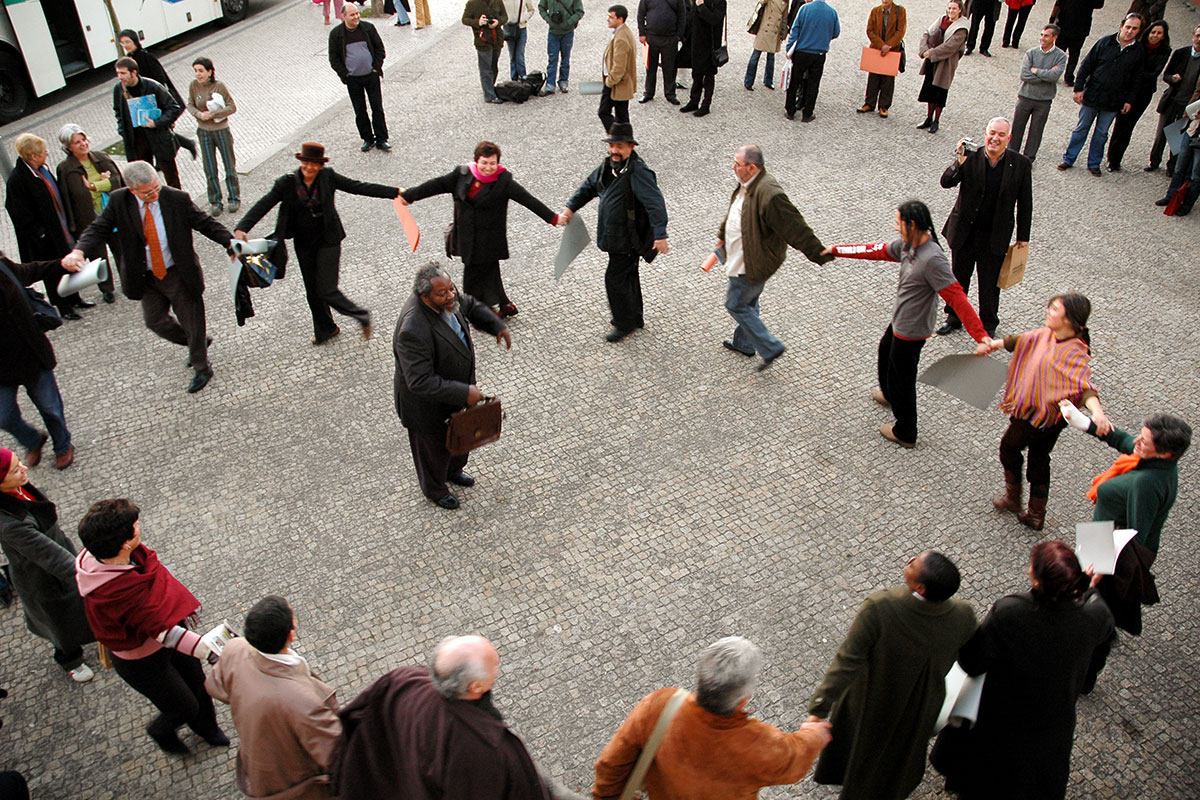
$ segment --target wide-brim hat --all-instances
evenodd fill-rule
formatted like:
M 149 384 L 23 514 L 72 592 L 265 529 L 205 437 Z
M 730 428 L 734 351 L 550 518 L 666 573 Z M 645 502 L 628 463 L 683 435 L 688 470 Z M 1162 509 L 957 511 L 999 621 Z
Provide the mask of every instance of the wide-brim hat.
M 609 136 L 602 141 L 608 143 L 629 143 L 635 145 L 639 143 L 634 139 L 632 125 L 629 123 L 616 122 L 611 127 L 609 131 Z
M 320 163 L 328 163 L 330 159 L 325 156 L 325 146 L 316 142 L 306 142 L 302 143 L 300 152 L 294 154 L 295 158 L 301 161 Z

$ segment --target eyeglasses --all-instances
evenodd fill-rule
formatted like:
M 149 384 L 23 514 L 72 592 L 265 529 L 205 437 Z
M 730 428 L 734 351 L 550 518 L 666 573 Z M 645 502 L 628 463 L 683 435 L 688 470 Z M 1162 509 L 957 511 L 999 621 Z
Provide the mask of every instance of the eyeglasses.
M 147 187 L 130 187 L 133 193 L 140 198 L 144 199 L 148 199 L 158 195 L 161 190 L 161 186 L 156 183 Z

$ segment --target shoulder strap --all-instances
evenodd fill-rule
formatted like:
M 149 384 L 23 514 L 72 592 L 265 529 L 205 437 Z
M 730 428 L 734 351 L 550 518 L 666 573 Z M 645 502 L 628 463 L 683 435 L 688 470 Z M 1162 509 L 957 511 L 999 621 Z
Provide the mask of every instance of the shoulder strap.
M 674 693 L 661 713 L 653 730 L 640 755 L 620 797 L 620 800 L 631 800 L 641 788 L 646 774 L 653 760 L 657 750 L 679 708 L 689 694 L 685 689 L 680 688 Z

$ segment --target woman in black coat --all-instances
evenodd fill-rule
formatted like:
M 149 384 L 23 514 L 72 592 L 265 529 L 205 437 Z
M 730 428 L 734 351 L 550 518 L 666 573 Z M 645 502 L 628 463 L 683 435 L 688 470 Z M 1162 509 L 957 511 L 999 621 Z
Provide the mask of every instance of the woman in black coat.
M 689 102 L 680 108 L 680 113 L 691 113 L 699 117 L 709 113 L 715 87 L 715 78 L 718 69 L 713 57 L 714 51 L 722 45 L 725 26 L 726 0 L 689 0 L 688 19 L 691 56 L 692 83 Z
M 137 62 L 139 76 L 153 80 L 163 85 L 182 108 L 186 108 L 186 104 L 173 84 L 161 63 L 152 53 L 142 48 L 137 32 L 130 29 L 125 29 L 119 32 L 118 41 L 125 54 Z M 178 145 L 190 152 L 193 160 L 197 159 L 198 151 L 195 140 L 174 132 Z
M 1135 126 L 1148 107 L 1157 90 L 1159 78 L 1164 69 L 1171 54 L 1168 23 L 1163 19 L 1150 24 L 1142 40 L 1145 52 L 1141 71 L 1136 81 L 1136 87 L 1129 113 L 1118 113 L 1108 143 L 1107 160 L 1109 171 L 1120 172 L 1122 159 L 1130 142 Z
M 458 168 L 444 176 L 427 181 L 402 193 L 401 200 L 405 205 L 439 194 L 452 194 L 454 201 L 454 221 L 451 250 L 464 259 L 463 292 L 490 306 L 503 318 L 518 314 L 518 309 L 505 293 L 499 263 L 509 258 L 507 235 L 507 212 L 509 199 L 515 200 L 551 225 L 557 225 L 558 215 L 523 188 L 499 162 L 502 150 L 495 144 L 484 140 L 475 147 L 473 163 Z
M 1047 541 L 1034 546 L 1031 556 L 1031 592 L 1007 596 L 997 601 L 974 636 L 960 651 L 959 663 L 970 676 L 986 673 L 977 719 L 968 736 L 969 746 L 961 770 L 961 785 L 947 785 L 965 800 L 1031 798 L 1042 800 L 1065 797 L 1069 775 L 1078 695 L 1089 691 L 1107 656 L 1114 618 L 1098 595 L 1086 591 L 1091 578 L 1082 571 L 1075 553 L 1060 541 Z
M 65 208 L 69 231 L 76 240 L 106 205 L 108 194 L 124 185 L 121 173 L 111 158 L 101 150 L 92 150 L 87 135 L 78 125 L 68 124 L 59 133 L 60 144 L 67 157 L 57 165 L 56 172 L 58 183 L 65 196 Z M 104 301 L 111 304 L 115 301 L 113 277 L 119 258 L 119 245 L 115 238 L 109 243 L 114 257 L 109 259 L 109 273 L 107 278 L 99 283 Z M 84 254 L 88 258 L 105 258 L 106 252 L 102 245 L 97 251 Z
M 323 144 L 305 141 L 294 157 L 300 161 L 300 169 L 277 179 L 269 192 L 254 204 L 238 223 L 234 235 L 245 242 L 248 233 L 277 203 L 280 208 L 273 238 L 291 238 L 303 278 L 314 327 L 313 345 L 321 345 L 339 334 L 341 329 L 333 322 L 331 308 L 358 321 L 362 327 L 363 339 L 370 339 L 372 332 L 370 313 L 347 298 L 338 287 L 340 267 L 341 243 L 346 234 L 335 206 L 335 191 L 364 196 L 393 199 L 399 194 L 399 188 L 349 179 L 324 166 L 328 163 Z
M 28 482 L 27 469 L 10 450 L 0 447 L 0 545 L 10 564 L 13 585 L 19 597 L 27 626 L 30 632 L 53 643 L 55 661 L 77 682 L 88 682 L 94 675 L 84 662 L 83 644 L 96 641 L 87 621 L 82 600 L 75 579 L 75 548 L 58 526 L 56 508 L 43 493 Z

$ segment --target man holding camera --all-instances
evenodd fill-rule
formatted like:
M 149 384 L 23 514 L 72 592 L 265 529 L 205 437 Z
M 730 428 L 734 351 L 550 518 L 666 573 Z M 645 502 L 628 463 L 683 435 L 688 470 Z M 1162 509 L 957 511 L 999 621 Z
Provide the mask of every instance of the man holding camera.
M 477 53 L 479 71 L 482 90 L 487 103 L 499 104 L 505 102 L 496 95 L 495 89 L 500 54 L 504 47 L 504 39 L 502 27 L 509 19 L 502 0 L 467 0 L 461 22 L 472 29 L 473 40 Z
M 548 63 L 546 73 L 546 83 L 541 95 L 545 96 L 554 93 L 557 72 L 557 85 L 561 93 L 567 93 L 570 67 L 570 57 L 575 30 L 584 14 L 582 0 L 540 0 L 538 8 L 541 16 L 548 24 L 547 45 Z
M 1005 118 L 994 118 L 988 123 L 983 149 L 969 139 L 960 140 L 954 162 L 945 170 L 940 181 L 943 188 L 960 187 L 959 195 L 942 231 L 951 250 L 953 273 L 965 292 L 969 291 L 972 273 L 978 271 L 979 316 L 989 336 L 994 337 L 998 322 L 999 287 L 997 283 L 1014 227 L 1014 209 L 1016 213 L 1016 248 L 1028 248 L 1032 216 L 1031 162 L 1023 155 L 1007 149 L 1011 136 L 1011 125 Z M 963 327 L 961 321 L 951 307 L 946 305 L 947 319 L 935 332 L 939 335 L 946 335 Z

